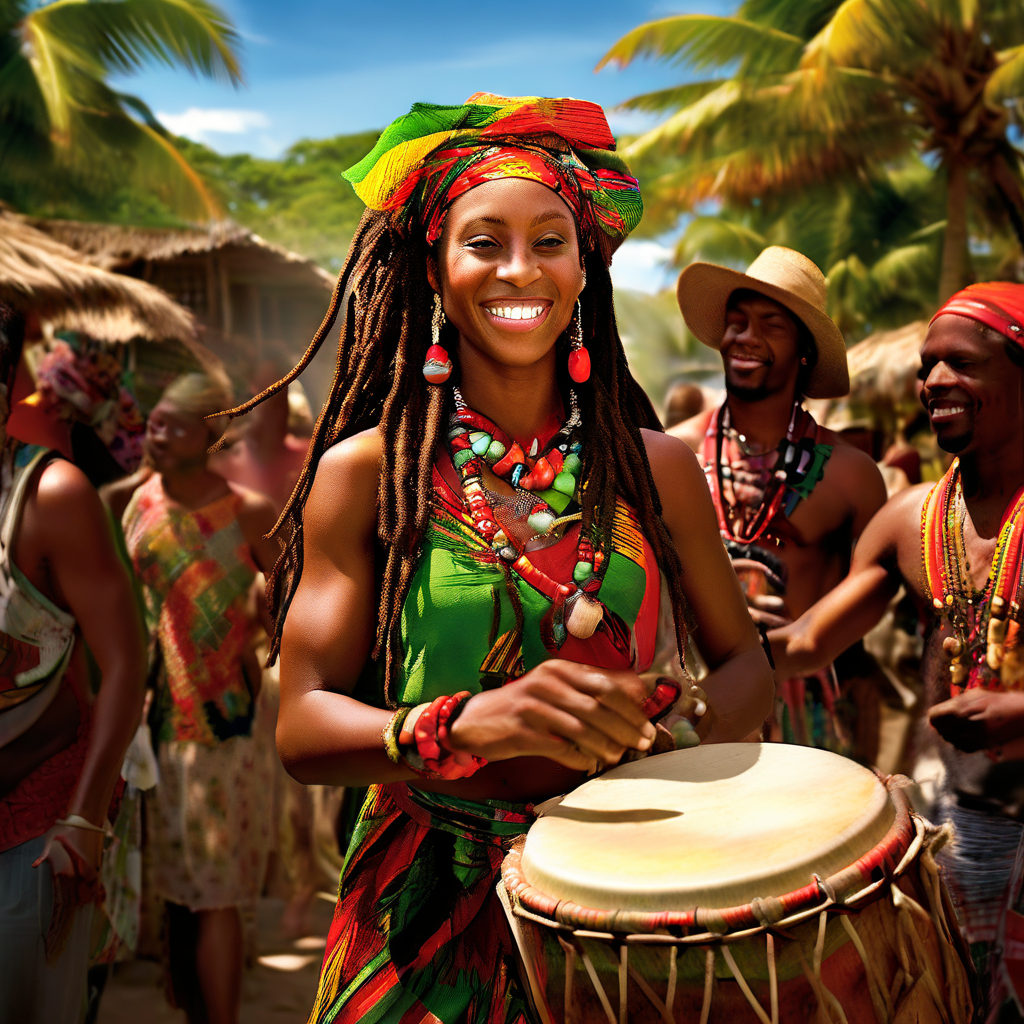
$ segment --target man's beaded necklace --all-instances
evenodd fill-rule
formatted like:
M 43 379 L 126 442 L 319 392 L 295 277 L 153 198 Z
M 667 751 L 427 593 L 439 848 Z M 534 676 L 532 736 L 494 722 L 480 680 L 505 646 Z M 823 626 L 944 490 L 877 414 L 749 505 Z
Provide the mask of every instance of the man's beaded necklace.
M 733 428 L 727 401 L 710 419 L 705 438 L 704 451 L 705 472 L 718 517 L 720 531 L 725 541 L 747 546 L 755 544 L 768 534 L 777 515 L 790 516 L 800 501 L 808 497 L 822 477 L 832 450 L 831 446 L 816 443 L 817 425 L 797 400 L 794 404 L 786 434 L 776 447 L 764 452 L 755 452 L 744 436 Z M 735 444 L 752 472 L 762 472 L 764 477 L 763 498 L 756 507 L 747 505 L 736 497 L 734 481 L 736 465 L 725 451 L 726 437 Z M 774 455 L 778 456 L 769 467 L 768 460 Z
M 605 610 L 598 597 L 606 561 L 600 545 L 580 531 L 572 584 L 559 584 L 532 563 L 526 553 L 527 544 L 556 536 L 559 528 L 582 517 L 581 511 L 570 512 L 570 507 L 578 503 L 582 465 L 582 445 L 576 436 L 582 423 L 575 391 L 570 391 L 570 417 L 541 450 L 536 438 L 528 453 L 490 420 L 467 407 L 458 387 L 454 392 L 456 406 L 448 431 L 449 454 L 462 482 L 464 499 L 476 528 L 498 558 L 552 602 L 551 631 L 555 644 L 561 646 L 568 632 L 582 640 L 590 637 L 601 622 Z M 514 488 L 512 497 L 495 494 L 485 487 L 483 475 L 485 465 L 498 477 L 507 481 Z
M 954 634 L 943 641 L 943 648 L 951 657 L 950 674 L 954 693 L 971 686 L 996 686 L 1000 684 L 1010 623 L 1020 621 L 1024 581 L 1024 489 L 1017 494 L 1004 515 L 987 581 L 981 592 L 973 589 L 964 539 L 964 528 L 967 515 L 958 459 L 930 494 L 922 509 L 922 549 L 927 584 L 935 610 L 948 619 Z

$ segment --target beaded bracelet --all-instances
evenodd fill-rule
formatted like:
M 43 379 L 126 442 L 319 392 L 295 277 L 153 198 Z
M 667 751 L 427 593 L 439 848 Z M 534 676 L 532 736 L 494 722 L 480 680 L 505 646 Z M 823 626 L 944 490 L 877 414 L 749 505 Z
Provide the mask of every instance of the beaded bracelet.
M 390 760 L 396 764 L 402 763 L 418 775 L 429 778 L 453 780 L 469 777 L 486 764 L 486 759 L 454 749 L 451 745 L 450 736 L 451 727 L 471 695 L 467 690 L 454 695 L 439 697 L 432 702 L 396 711 L 383 730 L 384 747 Z
M 414 709 L 410 708 L 401 708 L 392 715 L 382 730 L 382 737 L 386 754 L 391 762 L 397 765 L 402 763 L 402 755 L 398 739 L 399 733 L 405 720 Z
M 641 711 L 649 720 L 656 721 L 665 715 L 678 701 L 682 694 L 682 687 L 678 681 L 670 677 L 660 676 L 657 681 L 654 692 L 641 704 Z

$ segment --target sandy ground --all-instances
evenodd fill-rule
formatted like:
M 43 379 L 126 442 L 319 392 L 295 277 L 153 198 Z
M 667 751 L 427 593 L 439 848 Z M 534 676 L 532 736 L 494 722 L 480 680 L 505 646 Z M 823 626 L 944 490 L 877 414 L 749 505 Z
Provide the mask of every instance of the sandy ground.
M 244 976 L 241 1024 L 304 1024 L 314 1001 L 319 968 L 334 904 L 318 898 L 313 907 L 310 935 L 293 941 L 282 936 L 279 925 L 284 904 L 282 900 L 264 899 L 258 908 L 259 960 Z M 162 993 L 159 964 L 147 961 L 134 961 L 116 965 L 103 996 L 97 1024 L 185 1024 L 185 1014 L 168 1006 Z

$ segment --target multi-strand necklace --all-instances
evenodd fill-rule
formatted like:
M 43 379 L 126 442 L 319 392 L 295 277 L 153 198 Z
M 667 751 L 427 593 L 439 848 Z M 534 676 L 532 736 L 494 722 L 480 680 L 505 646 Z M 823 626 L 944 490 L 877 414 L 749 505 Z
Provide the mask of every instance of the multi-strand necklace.
M 744 545 L 752 545 L 763 537 L 780 511 L 789 516 L 801 499 L 807 498 L 821 477 L 832 450 L 831 446 L 815 444 L 815 423 L 797 401 L 794 405 L 786 433 L 777 447 L 762 453 L 756 452 L 744 436 L 732 427 L 728 403 L 724 403 L 716 415 L 712 416 L 705 439 L 704 454 L 705 471 L 718 517 L 720 530 L 725 540 Z M 734 442 L 754 472 L 762 469 L 765 480 L 762 499 L 757 506 L 748 505 L 737 498 L 734 485 L 734 464 L 723 449 L 726 437 Z M 777 456 L 770 467 L 767 461 L 772 455 Z
M 559 647 L 569 633 L 582 640 L 591 637 L 603 618 L 604 608 L 598 597 L 606 561 L 600 546 L 580 530 L 572 584 L 560 584 L 535 566 L 525 553 L 529 544 L 555 538 L 560 527 L 583 517 L 569 508 L 578 502 L 582 464 L 582 444 L 577 435 L 582 424 L 576 394 L 570 390 L 570 416 L 542 449 L 536 438 L 528 452 L 488 419 L 467 407 L 458 387 L 454 392 L 456 407 L 449 425 L 448 439 L 450 459 L 460 476 L 465 501 L 475 527 L 495 554 L 521 578 L 552 601 L 552 637 Z M 511 485 L 513 496 L 500 495 L 485 487 L 484 467 Z
M 954 634 L 943 641 L 943 649 L 951 656 L 950 674 L 954 694 L 973 686 L 999 686 L 1010 623 L 1020 619 L 1024 580 L 1024 490 L 1018 492 L 1004 515 L 985 588 L 978 592 L 972 585 L 964 538 L 967 510 L 963 495 L 959 461 L 955 460 L 949 471 L 929 495 L 922 509 L 922 549 L 926 578 L 934 609 L 948 619 Z

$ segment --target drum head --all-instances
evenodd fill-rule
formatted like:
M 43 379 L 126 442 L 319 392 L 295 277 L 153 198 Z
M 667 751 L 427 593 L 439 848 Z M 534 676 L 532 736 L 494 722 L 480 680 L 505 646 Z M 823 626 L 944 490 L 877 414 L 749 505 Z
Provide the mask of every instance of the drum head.
M 575 790 L 539 818 L 526 837 L 521 863 L 525 881 L 547 895 L 597 909 L 649 911 L 683 911 L 744 905 L 754 899 L 783 895 L 848 867 L 878 843 L 893 824 L 896 812 L 885 788 L 871 771 L 842 756 L 814 748 L 779 744 L 734 743 L 708 745 L 646 758 L 617 768 Z

